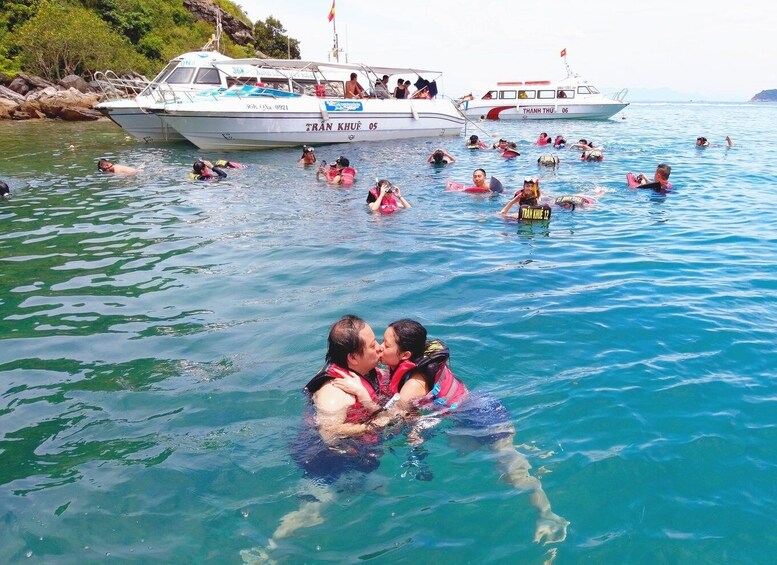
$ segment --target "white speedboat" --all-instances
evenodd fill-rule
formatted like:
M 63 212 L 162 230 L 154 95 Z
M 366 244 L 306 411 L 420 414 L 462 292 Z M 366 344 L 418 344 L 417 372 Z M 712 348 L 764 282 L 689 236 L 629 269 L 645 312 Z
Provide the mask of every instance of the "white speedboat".
M 226 75 L 214 67 L 214 63 L 228 61 L 232 59 L 216 51 L 197 51 L 181 55 L 170 61 L 167 66 L 134 97 L 121 97 L 132 85 L 121 79 L 115 78 L 98 78 L 97 82 L 103 87 L 103 91 L 112 99 L 98 104 L 95 108 L 136 138 L 145 142 L 172 141 L 185 141 L 185 138 L 173 129 L 163 123 L 159 116 L 149 111 L 150 106 L 169 100 L 174 100 L 185 93 L 191 95 L 216 89 L 226 89 L 228 84 Z
M 628 105 L 623 99 L 628 91 L 623 90 L 612 98 L 605 96 L 594 86 L 572 73 L 566 79 L 555 81 L 499 82 L 481 95 L 468 95 L 460 99 L 458 103 L 462 111 L 468 118 L 496 120 L 540 120 L 555 119 L 608 119 Z
M 259 77 L 257 87 L 237 86 L 223 92 L 215 92 L 210 96 L 178 96 L 176 100 L 154 109 L 165 124 L 202 149 L 214 150 L 255 149 L 398 139 L 413 137 L 455 136 L 460 134 L 464 118 L 454 103 L 447 99 L 384 99 L 372 98 L 344 99 L 345 82 L 350 72 L 356 72 L 362 86 L 375 83 L 372 79 L 386 75 L 393 78 L 420 79 L 422 75 L 435 76 L 435 72 L 410 69 L 294 60 L 246 59 L 214 64 L 225 72 L 246 75 L 246 66 L 254 67 Z M 436 94 L 436 82 L 432 81 L 432 89 Z

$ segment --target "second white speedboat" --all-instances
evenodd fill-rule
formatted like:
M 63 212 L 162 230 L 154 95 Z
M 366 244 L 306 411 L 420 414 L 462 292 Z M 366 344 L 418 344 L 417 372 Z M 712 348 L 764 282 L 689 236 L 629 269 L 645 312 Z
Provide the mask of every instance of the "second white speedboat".
M 565 79 L 557 81 L 498 82 L 481 95 L 475 96 L 469 95 L 460 99 L 459 104 L 462 111 L 468 118 L 494 120 L 526 120 L 577 119 L 600 120 L 610 118 L 629 104 L 623 100 L 626 90 L 622 91 L 614 98 L 610 98 L 600 93 L 598 89 L 576 75 L 570 75 Z
M 389 99 L 370 98 L 346 99 L 342 94 L 345 90 L 345 76 L 355 71 L 361 80 L 374 84 L 373 78 L 384 76 L 409 78 L 434 75 L 436 72 L 401 68 L 291 60 L 250 59 L 229 61 L 230 68 L 241 65 L 257 67 L 262 83 L 255 87 L 239 86 L 209 97 L 183 98 L 165 104 L 163 110 L 156 110 L 165 124 L 202 149 L 213 150 L 257 149 L 412 138 L 459 135 L 464 121 L 462 114 L 450 100 L 433 98 Z M 271 74 L 285 79 L 268 79 Z

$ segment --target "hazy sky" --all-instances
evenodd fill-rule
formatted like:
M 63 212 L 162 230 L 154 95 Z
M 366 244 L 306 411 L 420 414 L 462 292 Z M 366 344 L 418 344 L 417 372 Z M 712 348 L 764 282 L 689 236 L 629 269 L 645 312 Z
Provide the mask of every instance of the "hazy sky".
M 347 49 L 349 61 L 378 65 L 439 69 L 444 72 L 442 84 L 447 95 L 457 97 L 497 81 L 558 79 L 567 75 L 559 52 L 565 47 L 570 68 L 607 92 L 627 88 L 635 95 L 647 89 L 669 88 L 696 100 L 745 101 L 763 89 L 777 89 L 777 8 L 763 0 L 742 0 L 735 2 L 705 2 L 694 0 L 593 0 L 511 0 L 336 0 L 336 21 L 341 47 Z M 279 19 L 291 36 L 300 40 L 303 59 L 325 60 L 332 45 L 332 25 L 327 19 L 332 0 L 237 0 L 254 22 L 271 15 Z

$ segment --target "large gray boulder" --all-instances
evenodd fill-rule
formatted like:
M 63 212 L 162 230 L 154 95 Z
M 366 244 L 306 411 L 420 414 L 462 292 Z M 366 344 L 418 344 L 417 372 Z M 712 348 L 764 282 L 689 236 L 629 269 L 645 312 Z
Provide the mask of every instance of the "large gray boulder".
M 99 112 L 91 111 L 92 107 L 99 102 L 100 94 L 92 93 L 82 93 L 74 88 L 66 90 L 58 90 L 54 87 L 48 87 L 27 96 L 21 107 L 22 111 L 34 110 L 41 113 L 50 118 L 56 118 L 72 120 L 77 119 L 96 119 L 100 117 Z M 89 110 L 89 112 L 82 111 Z
M 31 88 L 24 79 L 20 77 L 15 77 L 8 86 L 8 89 L 15 92 L 20 95 L 24 96 L 29 92 Z
M 13 119 L 15 111 L 20 107 L 20 103 L 9 99 L 0 97 L 0 119 Z
M 66 89 L 74 88 L 75 89 L 82 93 L 86 93 L 90 90 L 88 85 L 86 81 L 81 77 L 77 75 L 69 75 L 58 81 L 58 85 Z

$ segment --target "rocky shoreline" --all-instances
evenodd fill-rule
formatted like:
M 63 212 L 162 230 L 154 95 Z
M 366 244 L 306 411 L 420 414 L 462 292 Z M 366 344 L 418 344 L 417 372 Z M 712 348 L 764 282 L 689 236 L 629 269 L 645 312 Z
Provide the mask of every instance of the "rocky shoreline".
M 66 76 L 55 84 L 41 78 L 20 72 L 16 77 L 11 78 L 0 75 L 0 119 L 11 120 L 23 120 L 47 118 L 69 121 L 85 121 L 96 120 L 103 115 L 93 107 L 106 97 L 96 83 L 88 83 L 80 77 L 75 75 Z

